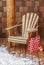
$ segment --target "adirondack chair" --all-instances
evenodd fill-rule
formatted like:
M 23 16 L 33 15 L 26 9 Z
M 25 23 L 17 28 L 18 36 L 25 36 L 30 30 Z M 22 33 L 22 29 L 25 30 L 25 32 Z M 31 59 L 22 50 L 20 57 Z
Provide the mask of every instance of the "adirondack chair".
M 8 38 L 8 42 L 12 42 L 16 43 L 27 44 L 28 34 L 29 33 L 38 31 L 38 24 L 37 26 L 39 16 L 35 13 L 26 13 L 28 14 L 24 14 L 22 17 L 22 24 L 12 26 L 8 28 L 5 29 L 8 30 L 18 27 L 18 26 L 22 26 L 22 36 L 9 36 Z M 9 43 L 9 45 L 10 45 L 10 44 Z

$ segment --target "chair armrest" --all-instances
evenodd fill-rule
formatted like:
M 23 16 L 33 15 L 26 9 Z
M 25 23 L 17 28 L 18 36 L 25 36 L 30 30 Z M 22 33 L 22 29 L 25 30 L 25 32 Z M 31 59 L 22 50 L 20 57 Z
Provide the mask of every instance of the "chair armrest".
M 22 25 L 23 24 L 18 24 L 20 25 L 16 25 L 6 28 L 5 29 L 5 30 L 9 30 L 13 28 L 15 28 Z
M 38 31 L 38 27 L 40 26 L 36 26 L 36 28 L 31 28 L 27 29 L 27 32 L 34 32 Z
M 31 33 L 29 32 L 34 32 L 38 31 L 38 28 L 31 28 L 26 31 L 28 32 Z

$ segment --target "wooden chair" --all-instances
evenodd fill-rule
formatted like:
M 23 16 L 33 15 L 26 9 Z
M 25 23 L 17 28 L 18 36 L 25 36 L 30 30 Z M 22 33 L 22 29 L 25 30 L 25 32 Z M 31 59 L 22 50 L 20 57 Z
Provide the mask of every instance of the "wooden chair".
M 22 24 L 17 25 L 9 27 L 10 28 L 6 28 L 7 31 L 11 29 L 15 28 L 19 26 L 22 26 L 22 36 L 8 36 L 8 42 L 12 42 L 16 43 L 27 44 L 28 34 L 29 33 L 35 32 L 38 31 L 38 27 L 37 23 L 38 25 L 38 20 L 39 16 L 35 13 L 26 13 L 28 14 L 24 14 L 22 17 Z M 10 45 L 10 44 L 9 43 L 9 45 Z

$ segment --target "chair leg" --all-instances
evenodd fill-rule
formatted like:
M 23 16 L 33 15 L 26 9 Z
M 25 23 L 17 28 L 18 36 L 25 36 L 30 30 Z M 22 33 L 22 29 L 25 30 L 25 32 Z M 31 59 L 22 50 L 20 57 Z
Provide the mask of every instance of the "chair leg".
M 10 42 L 8 42 L 7 44 L 8 50 L 10 47 Z

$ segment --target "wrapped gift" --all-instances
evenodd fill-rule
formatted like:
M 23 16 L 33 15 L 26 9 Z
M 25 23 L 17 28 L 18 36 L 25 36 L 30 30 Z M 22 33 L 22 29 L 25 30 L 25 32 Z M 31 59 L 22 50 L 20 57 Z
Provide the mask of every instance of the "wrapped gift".
M 34 43 L 34 52 L 37 52 L 39 48 L 40 44 L 40 36 L 38 34 L 35 38 Z
M 34 50 L 34 39 L 36 38 L 31 38 L 31 39 L 28 44 L 28 50 L 31 52 L 35 51 Z
M 31 39 L 28 44 L 28 50 L 32 53 L 33 52 L 37 52 L 40 44 L 40 36 L 38 35 L 35 37 L 31 38 Z

